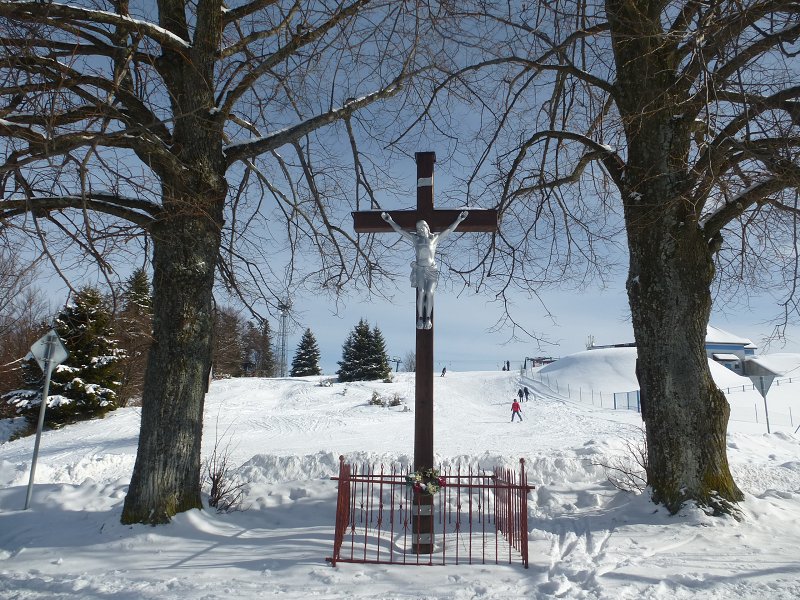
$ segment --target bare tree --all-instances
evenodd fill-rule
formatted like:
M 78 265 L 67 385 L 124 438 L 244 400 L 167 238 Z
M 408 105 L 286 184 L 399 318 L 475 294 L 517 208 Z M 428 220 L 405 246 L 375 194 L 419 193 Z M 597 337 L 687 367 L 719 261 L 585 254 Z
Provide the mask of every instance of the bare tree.
M 274 305 L 291 281 L 299 254 L 312 248 L 318 258 L 310 282 L 337 293 L 350 280 L 368 282 L 381 270 L 340 223 L 362 201 L 375 203 L 368 177 L 381 172 L 380 162 L 370 163 L 357 148 L 366 131 L 377 138 L 382 130 L 370 122 L 375 115 L 390 123 L 395 108 L 373 113 L 364 110 L 395 95 L 400 108 L 406 79 L 423 69 L 431 54 L 417 50 L 425 35 L 422 3 L 390 0 L 246 0 L 227 5 L 220 0 L 136 2 L 125 0 L 78 0 L 72 3 L 0 2 L 1 78 L 0 135 L 5 141 L 0 216 L 5 227 L 30 236 L 66 277 L 68 257 L 93 259 L 110 278 L 113 254 L 152 252 L 153 294 L 153 342 L 148 358 L 142 402 L 142 425 L 136 462 L 122 517 L 123 522 L 165 523 L 177 512 L 200 507 L 200 443 L 205 385 L 210 366 L 215 274 L 237 296 L 256 291 L 263 302 Z M 276 259 L 281 253 L 288 258 L 283 270 Z M 344 215 L 332 215 L 335 206 L 345 206 Z M 341 158 L 343 148 L 353 149 L 348 159 Z M 354 184 L 345 186 L 345 170 Z
M 638 356 L 637 366 L 647 438 L 647 480 L 654 500 L 675 511 L 688 499 L 717 512 L 733 512 L 742 495 L 731 476 L 726 456 L 727 400 L 711 379 L 703 342 L 715 292 L 740 291 L 748 284 L 778 283 L 783 318 L 797 318 L 798 243 L 797 234 L 800 143 L 800 44 L 800 5 L 796 1 L 762 0 L 585 1 L 558 0 L 551 2 L 459 2 L 438 26 L 458 39 L 465 59 L 441 81 L 424 117 L 432 116 L 455 97 L 471 97 L 477 103 L 474 147 L 484 148 L 466 185 L 473 196 L 495 194 L 503 217 L 497 244 L 461 275 L 493 288 L 502 300 L 515 284 L 532 290 L 565 277 L 604 277 L 614 257 L 614 245 L 626 243 L 629 263 L 627 287 Z
M 139 403 L 142 395 L 147 358 L 152 341 L 152 297 L 148 275 L 143 268 L 137 268 L 126 280 L 121 294 L 122 306 L 114 316 L 114 326 L 119 345 L 124 351 L 125 357 L 121 362 L 122 380 L 118 395 L 121 406 L 126 406 L 133 402 Z
M 416 366 L 416 353 L 413 351 L 407 351 L 403 357 L 402 363 L 402 367 L 405 372 L 415 372 Z
M 7 392 L 21 385 L 20 369 L 23 357 L 28 353 L 31 345 L 42 332 L 43 325 L 48 316 L 48 305 L 41 292 L 33 284 L 36 273 L 36 263 L 29 265 L 22 264 L 11 249 L 5 247 L 0 250 L 0 391 Z M 4 413 L 4 407 L 0 407 L 0 414 Z
M 245 359 L 242 338 L 246 322 L 234 308 L 223 306 L 217 306 L 215 310 L 212 357 L 212 362 L 215 377 L 221 377 L 240 376 L 242 371 L 242 365 Z

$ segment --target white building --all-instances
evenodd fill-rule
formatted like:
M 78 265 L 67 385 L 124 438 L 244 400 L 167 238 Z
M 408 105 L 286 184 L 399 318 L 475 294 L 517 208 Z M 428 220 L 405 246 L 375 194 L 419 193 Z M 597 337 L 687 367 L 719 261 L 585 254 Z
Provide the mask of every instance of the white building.
M 741 375 L 745 375 L 744 363 L 746 359 L 753 357 L 757 348 L 750 340 L 730 333 L 708 324 L 705 344 L 707 356 L 713 360 Z

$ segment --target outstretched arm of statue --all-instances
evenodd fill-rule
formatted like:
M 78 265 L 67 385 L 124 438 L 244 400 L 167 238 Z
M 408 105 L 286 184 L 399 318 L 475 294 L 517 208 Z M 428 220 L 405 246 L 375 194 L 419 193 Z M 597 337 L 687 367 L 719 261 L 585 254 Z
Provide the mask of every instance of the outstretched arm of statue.
M 439 238 L 440 240 L 445 236 L 454 231 L 461 222 L 467 218 L 469 214 L 468 211 L 462 211 L 453 223 L 439 234 Z
M 402 229 L 392 218 L 390 214 L 386 212 L 381 212 L 381 218 L 385 221 L 398 233 L 402 236 L 408 239 L 413 243 L 415 240 L 415 236 Z

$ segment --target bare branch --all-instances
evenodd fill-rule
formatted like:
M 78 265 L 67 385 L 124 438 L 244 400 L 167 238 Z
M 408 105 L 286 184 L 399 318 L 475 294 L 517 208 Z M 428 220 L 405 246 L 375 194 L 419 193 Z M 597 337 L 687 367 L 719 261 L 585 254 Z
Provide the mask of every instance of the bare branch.
M 22 200 L 4 200 L 0 206 L 0 221 L 32 211 L 36 216 L 42 216 L 49 211 L 59 211 L 67 209 L 89 209 L 125 219 L 147 230 L 160 211 L 160 207 L 144 200 L 114 196 L 107 194 L 95 193 L 88 196 L 50 196 L 34 197 Z
M 409 76 L 401 75 L 384 88 L 353 100 L 343 106 L 312 117 L 302 122 L 287 128 L 251 141 L 232 144 L 225 148 L 228 165 L 238 161 L 265 153 L 291 143 L 298 139 L 306 136 L 316 129 L 343 119 L 357 110 L 380 100 L 389 98 L 400 92 L 402 88 L 402 82 Z
M 100 23 L 112 25 L 145 35 L 158 42 L 163 47 L 182 52 L 190 47 L 189 41 L 181 38 L 170 31 L 147 21 L 132 18 L 128 16 L 104 11 L 94 10 L 51 2 L 44 3 L 36 2 L 2 1 L 0 5 L 0 16 L 15 19 L 37 22 L 44 22 L 55 27 L 67 26 L 72 23 Z
M 301 48 L 321 38 L 340 23 L 357 13 L 359 9 L 371 0 L 354 0 L 350 5 L 340 9 L 323 24 L 309 31 L 305 31 L 293 36 L 289 42 L 267 58 L 262 60 L 227 93 L 219 111 L 225 116 L 232 111 L 235 102 L 239 99 L 265 74 L 278 64 L 295 53 Z

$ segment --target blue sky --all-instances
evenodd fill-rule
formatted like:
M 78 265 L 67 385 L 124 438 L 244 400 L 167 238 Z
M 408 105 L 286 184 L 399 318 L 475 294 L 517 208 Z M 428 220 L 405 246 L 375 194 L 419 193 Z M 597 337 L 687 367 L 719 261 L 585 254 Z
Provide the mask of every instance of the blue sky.
M 579 291 L 549 290 L 540 292 L 546 310 L 537 299 L 528 299 L 519 292 L 513 312 L 522 325 L 553 343 L 540 345 L 534 340 L 509 341 L 510 330 L 491 331 L 501 317 L 501 305 L 490 302 L 491 298 L 459 293 L 443 268 L 435 299 L 435 367 L 438 372 L 444 365 L 450 370 L 498 370 L 507 359 L 516 367 L 528 356 L 562 356 L 584 350 L 590 334 L 598 344 L 633 342 L 625 284 L 627 259 L 621 256 L 616 274 L 603 289 L 589 286 Z M 361 318 L 380 328 L 386 340 L 389 354 L 401 358 L 415 347 L 415 322 L 414 291 L 409 285 L 407 267 L 400 267 L 392 301 L 351 296 L 337 306 L 328 298 L 310 295 L 294 298 L 295 318 L 300 324 L 291 331 L 288 347 L 289 364 L 305 327 L 310 327 L 317 339 L 322 355 L 321 366 L 326 374 L 333 374 L 341 357 L 341 348 L 348 334 Z M 774 328 L 768 321 L 779 311 L 768 290 L 763 290 L 747 300 L 747 306 L 727 307 L 718 304 L 709 322 L 717 327 L 751 339 L 763 352 L 800 351 L 800 328 L 789 328 L 787 343 L 775 342 L 766 349 L 764 342 Z M 462 187 L 449 170 L 452 165 L 446 159 L 438 160 L 435 169 L 434 204 L 440 208 L 456 208 L 466 204 L 459 191 Z M 383 207 L 390 209 L 414 207 L 415 164 L 412 157 L 396 161 L 393 167 L 410 186 L 404 199 L 378 197 Z M 405 265 L 413 258 L 413 249 L 402 242 L 395 247 L 399 264 Z M 459 252 L 457 245 L 448 251 Z
M 435 367 L 438 372 L 444 365 L 450 370 L 485 370 L 500 369 L 503 361 L 508 360 L 516 367 L 527 356 L 562 356 L 584 350 L 588 335 L 593 335 L 597 344 L 633 342 L 633 334 L 629 319 L 624 279 L 620 278 L 619 285 L 602 290 L 588 288 L 583 293 L 555 291 L 543 294 L 553 318 L 548 317 L 538 302 L 519 300 L 516 313 L 524 325 L 542 334 L 558 344 L 537 346 L 536 341 L 507 343 L 509 331 L 489 332 L 500 316 L 500 309 L 481 297 L 461 295 L 444 286 L 437 290 L 435 301 Z M 304 327 L 310 327 L 318 340 L 322 356 L 321 365 L 326 374 L 333 374 L 341 357 L 341 347 L 347 335 L 361 317 L 380 328 L 386 340 L 389 354 L 401 358 L 409 351 L 413 351 L 415 342 L 413 289 L 402 286 L 393 302 L 363 301 L 351 297 L 336 315 L 333 303 L 307 298 L 296 299 L 296 317 Z M 749 338 L 763 350 L 763 340 L 773 329 L 764 320 L 776 310 L 767 295 L 753 299 L 753 310 L 726 314 L 718 312 L 711 316 L 711 324 L 741 336 Z M 774 342 L 768 352 L 800 351 L 800 332 L 795 327 L 789 332 L 792 337 L 785 346 Z M 289 335 L 289 363 L 303 331 L 297 326 Z M 407 286 L 407 278 L 403 276 L 398 285 Z
M 506 359 L 517 368 L 526 356 L 563 356 L 584 350 L 588 336 L 593 334 L 596 344 L 632 342 L 633 338 L 622 272 L 604 289 L 589 287 L 581 291 L 544 290 L 541 295 L 550 312 L 549 316 L 539 301 L 518 297 L 514 310 L 521 324 L 553 343 L 539 346 L 535 340 L 509 342 L 510 330 L 491 331 L 501 316 L 501 307 L 485 297 L 458 293 L 444 270 L 435 297 L 435 368 L 461 371 L 499 369 Z M 329 297 L 308 293 L 293 298 L 295 324 L 291 326 L 287 351 L 289 365 L 306 326 L 312 330 L 319 344 L 322 370 L 331 376 L 337 370 L 343 342 L 361 317 L 380 328 L 384 336 L 390 356 L 402 358 L 415 347 L 414 290 L 410 287 L 406 271 L 401 271 L 396 280 L 396 290 L 391 301 L 374 297 L 368 299 L 355 295 L 346 298 L 337 306 Z M 768 291 L 764 292 L 749 299 L 749 307 L 714 311 L 711 324 L 735 334 L 751 339 L 763 352 L 800 352 L 800 329 L 793 327 L 787 331 L 787 343 L 775 342 L 766 349 L 763 341 L 774 329 L 768 321 L 778 310 Z M 66 300 L 66 290 L 58 280 L 46 276 L 39 283 L 51 296 L 51 304 L 55 309 Z M 396 246 L 401 259 L 412 252 L 409 245 Z M 269 318 L 276 335 L 279 325 L 277 318 Z M 88 283 L 92 276 L 85 272 L 84 281 Z

